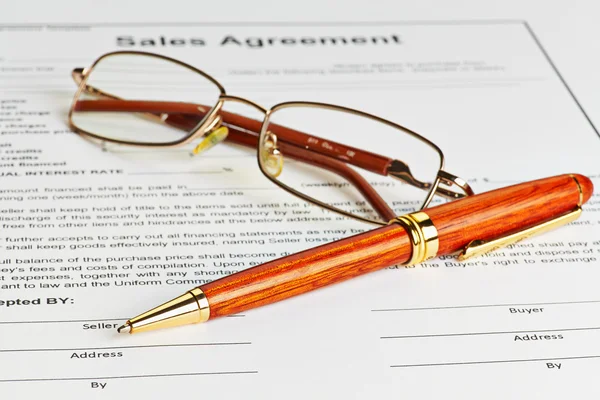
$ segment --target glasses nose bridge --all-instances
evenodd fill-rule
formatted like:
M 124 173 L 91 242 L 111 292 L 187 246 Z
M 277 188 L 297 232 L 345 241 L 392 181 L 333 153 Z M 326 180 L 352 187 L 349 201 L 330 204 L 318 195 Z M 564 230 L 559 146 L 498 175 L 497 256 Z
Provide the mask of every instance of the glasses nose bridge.
M 264 107 L 255 102 L 241 97 L 222 94 L 219 98 L 218 104 L 213 108 L 210 114 L 205 120 L 202 125 L 189 140 L 207 135 L 219 128 L 225 123 L 225 126 L 235 125 L 239 128 L 249 129 L 259 136 L 261 129 L 261 127 L 269 111 Z M 224 106 L 227 101 L 250 106 L 250 108 L 259 111 L 263 118 L 253 120 L 251 119 L 243 118 L 257 123 L 257 125 L 251 128 L 247 128 L 244 124 L 240 125 L 236 118 L 239 117 L 237 112 L 232 113 L 223 109 Z
M 244 98 L 236 96 L 226 95 L 222 95 L 220 98 L 222 102 L 230 101 L 239 103 L 247 105 L 259 111 L 266 116 L 268 112 L 267 108 L 266 108 L 251 100 Z

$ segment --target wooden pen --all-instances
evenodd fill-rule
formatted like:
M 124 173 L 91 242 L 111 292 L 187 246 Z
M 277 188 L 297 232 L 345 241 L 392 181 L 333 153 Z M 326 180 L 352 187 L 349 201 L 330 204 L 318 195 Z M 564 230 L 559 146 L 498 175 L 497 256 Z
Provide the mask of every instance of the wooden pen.
M 462 251 L 458 259 L 480 254 L 569 222 L 580 216 L 582 206 L 592 195 L 593 185 L 589 178 L 576 174 L 566 174 L 515 185 L 468 197 L 397 218 L 386 226 L 268 262 L 197 287 L 172 300 L 129 320 L 117 330 L 121 333 L 135 333 L 161 328 L 201 322 L 265 305 L 396 264 L 415 264 L 436 256 Z

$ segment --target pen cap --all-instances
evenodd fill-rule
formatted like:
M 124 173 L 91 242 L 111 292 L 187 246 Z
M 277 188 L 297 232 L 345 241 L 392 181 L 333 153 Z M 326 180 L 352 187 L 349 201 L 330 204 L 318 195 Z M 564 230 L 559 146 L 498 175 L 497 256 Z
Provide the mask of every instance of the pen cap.
M 582 175 L 574 174 L 566 174 L 523 183 L 498 189 L 425 210 L 437 228 L 440 242 L 439 254 L 449 253 L 464 247 L 473 240 L 493 240 L 545 222 L 570 212 L 579 207 L 591 197 L 593 190 L 593 185 L 590 179 Z

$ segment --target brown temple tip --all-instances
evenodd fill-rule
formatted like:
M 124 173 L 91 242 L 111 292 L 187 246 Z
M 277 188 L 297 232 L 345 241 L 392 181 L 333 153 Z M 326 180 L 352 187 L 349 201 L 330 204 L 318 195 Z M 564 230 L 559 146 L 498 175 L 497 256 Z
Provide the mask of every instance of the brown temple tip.
M 592 181 L 587 177 L 583 175 L 577 174 L 571 174 L 571 175 L 577 182 L 582 192 L 583 198 L 583 203 L 587 202 L 591 197 L 593 193 L 593 189 L 594 187 Z

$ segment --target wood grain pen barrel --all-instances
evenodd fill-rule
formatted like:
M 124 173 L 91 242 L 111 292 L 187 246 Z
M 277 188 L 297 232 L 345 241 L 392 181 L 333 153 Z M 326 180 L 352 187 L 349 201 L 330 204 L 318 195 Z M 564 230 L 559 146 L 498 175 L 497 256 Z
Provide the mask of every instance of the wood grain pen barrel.
M 205 295 L 210 306 L 210 318 L 233 314 L 278 301 L 392 265 L 405 263 L 411 257 L 412 247 L 409 235 L 403 226 L 396 224 L 386 226 L 291 255 L 228 276 L 199 287 Z M 475 239 L 490 240 L 533 226 L 569 212 L 586 202 L 592 196 L 593 186 L 588 177 L 573 174 L 552 177 L 499 189 L 424 210 L 437 229 L 439 240 L 438 255 L 454 253 Z

